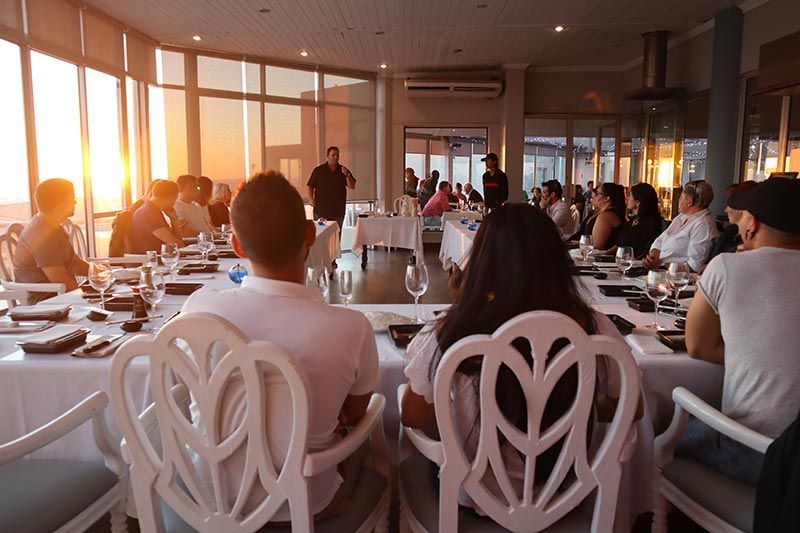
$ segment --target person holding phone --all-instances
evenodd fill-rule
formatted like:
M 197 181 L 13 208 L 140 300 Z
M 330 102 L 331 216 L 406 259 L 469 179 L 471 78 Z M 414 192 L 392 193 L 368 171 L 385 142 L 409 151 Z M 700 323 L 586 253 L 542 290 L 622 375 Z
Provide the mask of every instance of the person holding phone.
M 347 189 L 355 189 L 356 180 L 348 168 L 339 163 L 340 151 L 337 146 L 329 146 L 326 151 L 326 162 L 314 168 L 307 183 L 308 195 L 314 211 L 314 219 L 323 218 L 338 222 L 340 235 L 342 229 L 345 213 L 347 194 Z

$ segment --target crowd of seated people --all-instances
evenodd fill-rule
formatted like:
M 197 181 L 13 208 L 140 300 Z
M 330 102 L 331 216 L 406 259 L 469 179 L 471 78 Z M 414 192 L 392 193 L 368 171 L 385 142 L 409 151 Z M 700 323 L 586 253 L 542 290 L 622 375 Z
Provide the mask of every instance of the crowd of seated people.
M 225 183 L 215 183 L 213 187 L 213 191 L 211 200 L 208 205 L 208 209 L 212 226 L 219 227 L 225 224 L 230 224 L 230 219 L 229 210 L 232 199 L 232 192 L 230 186 Z
M 433 195 L 425 205 L 422 212 L 425 225 L 434 225 L 441 224 L 441 218 L 444 212 L 452 211 L 450 200 L 450 196 L 453 189 L 448 181 L 443 181 L 439 183 L 437 192 Z
M 178 188 L 178 197 L 173 206 L 179 219 L 186 223 L 182 229 L 183 236 L 195 236 L 201 232 L 214 231 L 207 205 L 210 199 L 213 185 L 210 179 L 202 176 L 200 178 L 190 175 L 180 175 L 176 181 Z
M 641 182 L 630 187 L 627 192 L 626 199 L 626 208 L 631 215 L 625 223 L 620 232 L 617 239 L 617 246 L 628 246 L 633 248 L 635 259 L 642 259 L 649 251 L 653 243 L 662 232 L 664 223 L 659 211 L 657 193 L 649 183 Z
M 183 247 L 184 243 L 181 237 L 181 229 L 183 222 L 178 218 L 175 208 L 179 193 L 177 183 L 165 180 L 159 180 L 154 186 L 150 195 L 137 210 L 133 213 L 130 231 L 132 253 L 143 254 L 151 250 L 160 251 L 162 244 L 171 244 Z
M 623 186 L 612 183 L 601 183 L 598 187 L 594 188 L 591 196 L 592 210 L 592 215 L 585 219 L 581 225 L 578 234 L 591 236 L 593 245 L 597 250 L 605 250 L 617 246 L 625 220 L 626 205 Z
M 574 234 L 574 221 L 571 214 L 569 205 L 562 199 L 563 189 L 561 183 L 554 179 L 542 183 L 542 198 L 540 202 L 540 207 L 552 220 L 555 224 L 562 238 L 565 239 Z

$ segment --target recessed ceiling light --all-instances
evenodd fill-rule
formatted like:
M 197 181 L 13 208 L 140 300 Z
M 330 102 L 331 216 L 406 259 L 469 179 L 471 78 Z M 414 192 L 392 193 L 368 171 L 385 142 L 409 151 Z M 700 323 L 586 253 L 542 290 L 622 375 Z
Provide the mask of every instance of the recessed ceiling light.
M 559 25 L 557 25 L 554 29 L 555 31 L 560 33 L 560 32 L 564 31 L 565 28 L 563 26 Z
M 386 63 L 382 63 L 378 66 L 382 69 L 384 69 L 388 68 L 388 65 Z
M 195 41 L 201 41 L 202 39 L 203 38 L 199 35 L 195 35 L 191 38 Z
M 272 11 L 268 8 L 263 8 L 258 10 L 260 11 L 258 12 L 263 13 L 269 13 Z
M 306 57 L 310 54 L 306 51 L 304 50 L 300 52 L 300 54 L 302 57 Z
M 488 7 L 488 4 L 484 4 L 486 3 L 482 4 L 477 4 L 476 8 L 477 7 L 479 9 L 483 9 Z

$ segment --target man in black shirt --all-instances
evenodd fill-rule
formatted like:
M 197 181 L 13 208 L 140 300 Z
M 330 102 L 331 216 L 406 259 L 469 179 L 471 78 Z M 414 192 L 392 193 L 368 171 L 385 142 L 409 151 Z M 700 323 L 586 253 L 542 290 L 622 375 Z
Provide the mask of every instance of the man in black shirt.
M 309 197 L 314 210 L 314 219 L 321 218 L 338 222 L 340 234 L 342 229 L 345 212 L 347 193 L 347 188 L 354 189 L 356 181 L 349 169 L 339 164 L 339 148 L 331 145 L 326 152 L 327 161 L 314 169 L 307 183 Z
M 508 200 L 508 180 L 506 175 L 498 166 L 498 157 L 495 153 L 490 153 L 485 157 L 480 160 L 486 163 L 487 170 L 483 176 L 483 182 L 485 202 L 486 207 L 490 209 L 499 207 Z
M 480 193 L 476 190 L 475 190 L 470 182 L 467 182 L 464 186 L 464 192 L 467 197 L 467 201 L 473 204 L 482 203 L 484 200 Z

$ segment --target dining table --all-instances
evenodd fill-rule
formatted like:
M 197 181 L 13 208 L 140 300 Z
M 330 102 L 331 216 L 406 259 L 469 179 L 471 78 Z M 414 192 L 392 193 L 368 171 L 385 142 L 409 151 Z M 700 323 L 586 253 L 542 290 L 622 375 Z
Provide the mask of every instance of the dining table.
M 0 401 L 4 407 L 0 412 L 0 442 L 9 442 L 54 419 L 97 390 L 109 392 L 109 369 L 112 358 L 88 359 L 73 357 L 70 353 L 42 354 L 25 354 L 16 344 L 21 336 L 2 334 L 0 338 Z M 628 531 L 638 513 L 653 510 L 653 444 L 656 434 L 668 425 L 672 412 L 671 392 L 676 386 L 683 386 L 713 404 L 718 404 L 721 392 L 723 372 L 722 366 L 695 359 L 682 351 L 648 353 L 632 342 L 630 334 L 627 339 L 640 370 L 644 415 L 636 424 L 637 442 L 633 455 L 624 468 L 615 530 Z M 380 367 L 381 381 L 376 391 L 386 396 L 385 426 L 391 440 L 396 441 L 399 428 L 399 409 L 396 401 L 397 387 L 405 381 L 406 350 L 396 346 L 385 329 L 375 331 Z M 599 280 L 591 276 L 576 277 L 584 299 L 598 312 L 619 315 L 639 328 L 652 322 L 654 314 L 640 312 L 628 306 L 625 298 L 602 295 L 599 286 L 605 283 L 628 283 L 635 285 L 638 280 L 620 280 L 620 274 L 606 268 L 606 280 Z M 33 454 L 40 458 L 62 458 L 103 461 L 94 444 L 90 424 L 84 426 Z M 89 321 L 87 315 L 90 308 L 98 305 L 96 300 L 87 301 L 79 288 L 38 305 L 68 304 L 72 306 L 67 323 L 85 326 L 91 330 L 89 341 L 101 335 L 122 333 L 118 326 Z M 128 375 L 135 405 L 142 410 L 149 402 L 149 364 L 145 358 L 133 361 Z M 241 259 L 219 259 L 219 270 L 213 273 L 178 276 L 178 281 L 203 283 L 203 287 L 221 289 L 237 287 L 226 271 Z M 163 317 L 152 320 L 141 334 L 146 334 L 180 311 L 187 296 L 167 294 L 155 309 Z M 366 313 L 395 313 L 410 321 L 414 315 L 414 304 L 358 304 L 349 308 Z M 435 312 L 446 310 L 449 304 L 426 304 L 422 298 L 421 319 L 428 323 L 436 319 Z M 657 320 L 662 327 L 673 329 L 674 316 L 662 313 Z M 106 415 L 113 437 L 121 437 L 110 408 Z M 113 312 L 109 319 L 129 318 L 129 312 Z M 115 288 L 114 292 L 127 293 L 131 288 L 123 284 Z
M 474 219 L 463 218 L 461 219 L 449 220 L 445 223 L 439 255 L 442 266 L 445 271 L 449 271 L 455 266 L 462 270 L 464 269 L 468 260 L 478 226 Z
M 368 246 L 375 245 L 412 250 L 420 259 L 423 255 L 422 226 L 421 217 L 368 214 L 363 214 L 358 215 L 353 239 L 352 252 L 356 255 L 361 255 L 361 268 L 366 270 L 368 262 Z

